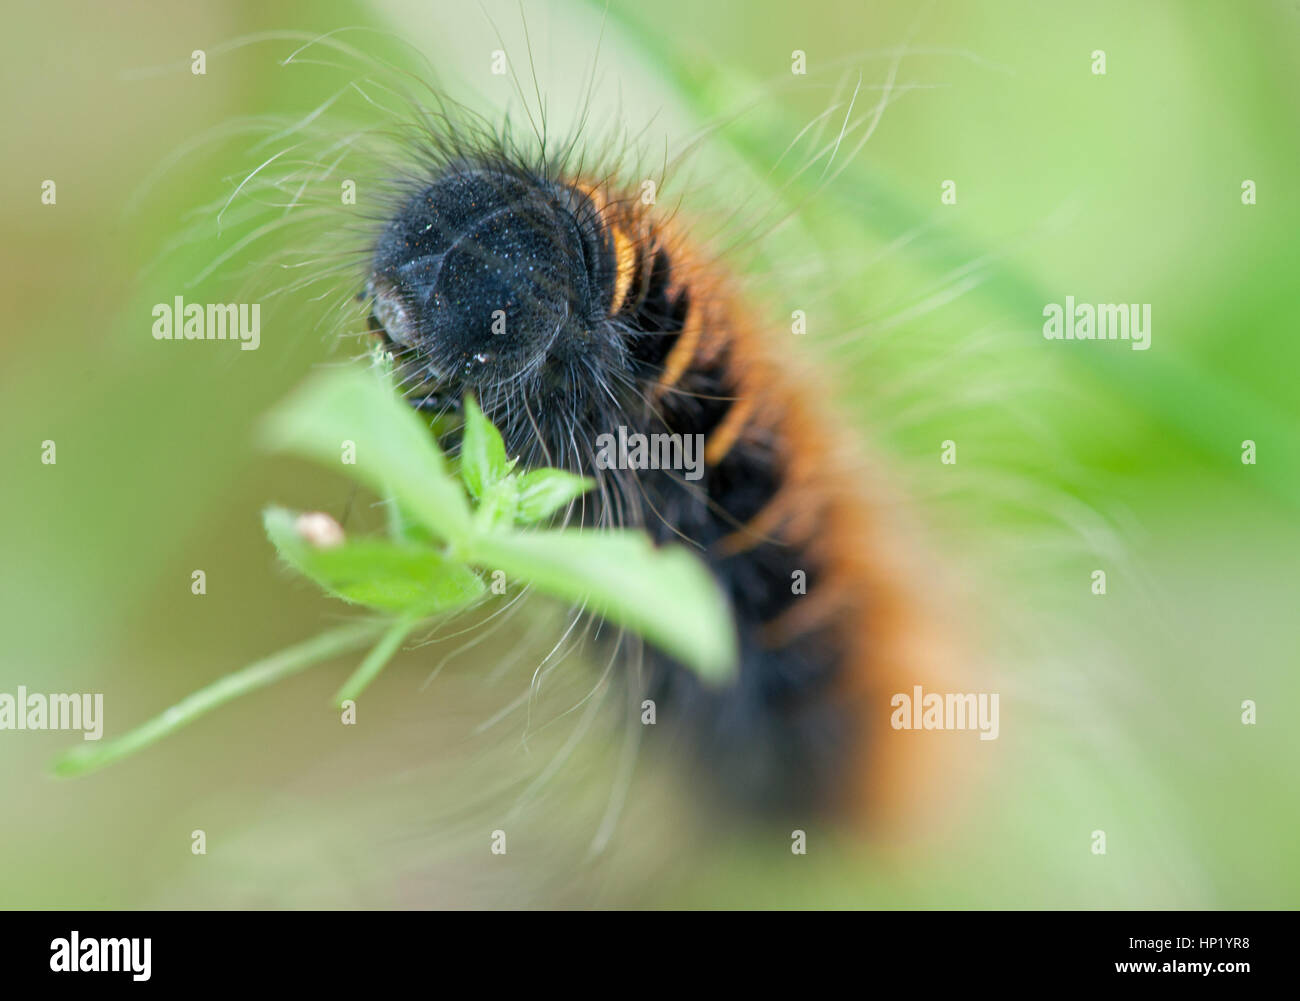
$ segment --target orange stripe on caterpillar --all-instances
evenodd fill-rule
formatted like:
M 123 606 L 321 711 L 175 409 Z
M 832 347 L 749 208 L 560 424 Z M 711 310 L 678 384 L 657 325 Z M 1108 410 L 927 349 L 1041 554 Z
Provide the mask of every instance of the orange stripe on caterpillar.
M 726 456 L 745 427 L 754 409 L 754 402 L 751 397 L 734 401 L 725 418 L 708 439 L 705 450 L 705 461 L 715 466 Z
M 654 388 L 655 395 L 659 395 L 677 384 L 690 365 L 701 342 L 703 330 L 701 319 L 702 311 L 692 308 L 688 316 L 686 324 L 674 344 L 665 361 L 662 372 Z
M 577 181 L 572 186 L 589 198 L 610 234 L 614 245 L 615 280 L 610 302 L 610 313 L 616 314 L 636 301 L 632 287 L 633 282 L 638 273 L 642 273 L 644 282 L 644 253 L 647 235 L 644 215 L 635 208 L 635 202 L 612 199 L 605 185 L 587 181 Z
M 633 278 L 637 271 L 639 262 L 636 243 L 629 237 L 622 226 L 615 225 L 610 227 L 615 249 L 615 285 L 611 303 L 611 313 L 618 313 L 627 301 Z

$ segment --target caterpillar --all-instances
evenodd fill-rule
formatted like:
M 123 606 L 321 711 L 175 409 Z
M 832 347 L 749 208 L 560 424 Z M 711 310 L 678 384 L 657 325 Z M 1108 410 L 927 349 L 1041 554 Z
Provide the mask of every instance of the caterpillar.
M 900 587 L 884 578 L 888 561 L 870 536 L 878 530 L 850 448 L 821 402 L 827 387 L 801 371 L 720 261 L 694 240 L 688 220 L 658 214 L 633 187 L 569 170 L 563 157 L 530 159 L 505 134 L 470 139 L 453 129 L 429 140 L 421 165 L 372 245 L 366 290 L 372 336 L 394 357 L 402 389 L 415 407 L 443 415 L 472 393 L 524 465 L 553 464 L 598 479 L 598 488 L 577 514 L 584 525 L 642 526 L 658 544 L 682 542 L 697 549 L 728 599 L 733 618 L 717 628 L 735 630 L 741 655 L 737 680 L 717 689 L 662 653 L 648 651 L 638 677 L 625 679 L 657 707 L 659 738 L 693 761 L 709 795 L 750 814 L 852 816 L 868 809 L 873 778 L 871 712 L 887 704 L 888 668 L 900 659 Z M 676 469 L 606 469 L 595 443 L 614 434 L 698 437 L 705 462 L 697 480 Z
M 882 831 L 927 800 L 941 741 L 915 741 L 889 727 L 891 695 L 929 684 L 951 662 L 930 601 L 939 589 L 884 470 L 873 465 L 840 406 L 833 372 L 812 364 L 796 330 L 776 317 L 774 290 L 801 277 L 745 259 L 772 222 L 767 205 L 747 214 L 745 186 L 726 174 L 716 179 L 725 204 L 684 197 L 693 143 L 680 155 L 651 160 L 625 119 L 603 125 L 590 121 L 591 84 L 567 132 L 533 112 L 487 116 L 471 109 L 419 69 L 396 74 L 338 37 L 306 35 L 285 62 L 341 68 L 351 79 L 337 93 L 295 119 L 250 123 L 252 167 L 213 208 L 227 225 L 251 228 L 238 246 L 290 232 L 298 239 L 276 255 L 256 254 L 249 278 L 258 285 L 275 262 L 294 276 L 277 294 L 310 292 L 336 345 L 355 335 L 391 358 L 398 390 L 455 454 L 461 402 L 472 395 L 523 469 L 549 465 L 592 477 L 597 486 L 573 503 L 565 517 L 588 528 L 642 528 L 656 544 L 689 546 L 705 562 L 727 600 L 741 662 L 734 682 L 717 688 L 642 641 L 607 629 L 580 610 L 520 694 L 504 705 L 471 695 L 490 715 L 469 735 L 476 738 L 526 704 L 521 741 L 528 741 L 535 697 L 546 678 L 551 721 L 583 708 L 574 730 L 545 767 L 527 780 L 494 730 L 474 752 L 502 757 L 494 781 L 516 790 L 512 816 L 555 775 L 590 724 L 601 718 L 622 735 L 605 775 L 569 781 L 570 802 L 609 789 L 605 805 L 584 802 L 583 815 L 598 817 L 592 847 L 606 845 L 618 823 L 637 758 L 663 755 L 653 781 L 685 784 L 698 816 L 793 828 L 825 823 Z M 600 441 L 622 435 L 699 441 L 700 468 L 631 468 L 602 461 Z M 839 94 L 829 110 L 845 115 L 838 138 L 825 143 L 811 126 L 800 134 L 808 161 L 830 167 L 846 135 L 845 163 L 863 146 L 889 97 L 887 87 L 876 107 L 857 114 L 851 95 Z M 553 672 L 585 632 L 601 634 L 594 646 L 608 666 L 590 686 Z M 471 649 L 515 618 L 514 599 L 487 616 L 494 624 L 444 630 Z M 436 825 L 460 829 L 471 808 L 453 794 Z M 363 126 L 343 118 L 342 99 L 358 95 Z M 600 705 L 607 687 L 625 696 L 625 707 Z M 485 671 L 490 679 L 506 677 L 512 655 Z M 476 817 L 498 808 L 475 789 Z M 541 636 L 530 629 L 513 650 Z M 456 651 L 431 666 L 436 676 Z
M 1286 620 L 1267 559 L 1287 532 L 1259 487 L 1295 496 L 1279 452 L 1278 367 L 1250 363 L 1268 337 L 1223 339 L 1221 317 L 1268 318 L 1268 274 L 1216 305 L 1213 282 L 1181 295 L 1179 237 L 1200 216 L 1232 247 L 1279 230 L 1267 180 L 1283 162 L 1265 111 L 1233 135 L 1246 178 L 1195 169 L 1201 136 L 1174 115 L 1137 158 L 1130 142 L 1076 170 L 1077 116 L 1042 113 L 1059 96 L 1101 136 L 1133 137 L 1150 87 L 1132 58 L 1108 79 L 1073 35 L 932 10 L 908 33 L 904 5 L 873 5 L 869 19 L 838 4 L 756 19 L 703 8 L 612 4 L 596 102 L 571 101 L 598 34 L 601 3 L 542 3 L 529 46 L 503 40 L 476 6 L 343 2 L 283 32 L 280 13 L 120 25 L 126 45 L 96 44 L 17 130 L 43 180 L 14 199 L 34 295 L 13 297 L 31 337 L 14 339 L 17 494 L 59 531 L 16 538 L 18 623 L 77 622 L 31 669 L 94 671 L 110 688 L 109 742 L 144 709 L 348 614 L 280 571 L 256 518 L 266 501 L 332 513 L 352 538 L 403 541 L 387 497 L 354 490 L 352 469 L 308 470 L 287 459 L 250 462 L 254 421 L 311 367 L 356 363 L 357 342 L 398 356 L 403 391 L 452 451 L 461 399 L 476 396 L 524 466 L 563 465 L 599 481 L 563 515 L 594 533 L 625 524 L 701 554 L 732 601 L 718 628 L 740 636 L 745 655 L 736 685 L 712 689 L 629 634 L 510 582 L 461 616 L 420 624 L 350 719 L 329 711 L 330 674 L 359 666 L 349 654 L 225 720 L 160 754 L 82 803 L 140 800 L 133 776 L 149 775 L 153 802 L 102 842 L 110 895 L 133 907 L 180 878 L 194 887 L 166 904 L 341 906 L 619 901 L 910 906 L 1210 905 L 1259 899 L 1234 858 L 1284 858 L 1274 799 L 1235 779 L 1287 754 L 1267 707 L 1285 695 L 1262 622 Z M 1178 334 L 1152 353 L 1053 343 L 1041 319 L 1066 298 L 1153 300 Z M 970 823 L 933 822 L 880 848 L 873 834 L 941 744 L 966 768 L 930 768 L 976 809 Z M 150 306 L 258 309 L 260 340 L 245 351 L 149 336 Z M 617 430 L 702 441 L 689 469 L 605 468 L 599 442 Z M 917 690 L 1003 702 L 1002 734 L 917 720 Z M 97 159 L 59 156 L 55 124 L 90 120 L 111 93 L 115 142 Z M 201 866 L 130 866 L 174 856 L 175 834 L 198 826 L 217 848 Z M 1149 160 L 1180 198 L 1153 198 L 1144 184 L 1096 184 Z M 1160 24 L 1099 45 L 1159 55 Z M 133 291 L 124 271 L 150 245 L 160 258 Z M 908 530 L 914 518 L 943 555 L 935 572 Z M 812 812 L 868 828 L 825 839 Z M 714 807 L 757 824 L 718 837 Z M 79 273 L 100 310 L 58 292 Z M 792 829 L 810 830 L 810 857 L 791 862 Z M 1219 28 L 1203 18 L 1179 37 L 1185 49 Z M 40 856 L 19 896 L 46 893 Z M 964 618 L 929 612 L 951 587 Z M 484 126 L 438 102 L 440 92 L 483 114 Z M 962 630 L 959 656 L 943 656 L 947 628 Z M 997 768 L 996 784 L 963 781 L 974 768 Z M 1206 784 L 1240 792 L 1227 811 Z M 129 229 L 113 222 L 130 183 Z M 893 697 L 912 707 L 894 730 Z M 1254 610 L 1245 631 L 1223 617 Z

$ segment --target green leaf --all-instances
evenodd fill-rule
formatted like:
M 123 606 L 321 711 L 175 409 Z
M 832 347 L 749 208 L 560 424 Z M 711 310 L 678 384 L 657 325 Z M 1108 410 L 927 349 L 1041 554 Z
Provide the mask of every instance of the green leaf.
M 385 496 L 391 494 L 411 516 L 418 518 L 438 539 L 456 542 L 469 531 L 470 513 L 463 489 L 447 470 L 447 465 L 426 424 L 374 374 L 355 369 L 341 369 L 314 377 L 269 415 L 264 426 L 264 439 L 270 447 L 299 454 L 330 466 L 340 465 L 344 441 L 354 442 L 356 463 L 341 468 Z
M 507 476 L 492 486 L 481 500 L 474 519 L 475 528 L 483 532 L 494 532 L 511 528 L 515 521 L 519 493 L 517 477 Z
M 460 474 L 471 495 L 477 500 L 482 498 L 509 473 L 511 464 L 507 459 L 504 443 L 501 435 L 494 425 L 487 419 L 471 396 L 467 396 L 464 401 L 464 422 L 460 463 Z
M 644 533 L 623 531 L 595 532 L 563 530 L 502 534 L 476 538 L 470 546 L 469 561 L 527 581 L 538 590 L 574 602 L 585 602 L 606 619 L 631 629 L 692 668 L 707 682 L 721 684 L 734 679 L 738 657 L 731 613 L 724 596 L 702 562 L 681 546 L 655 547 Z
M 531 524 L 544 520 L 574 499 L 596 486 L 594 480 L 561 470 L 545 468 L 531 471 L 519 478 L 518 496 L 515 520 L 522 524 Z
M 434 545 L 437 540 L 425 525 L 418 519 L 405 510 L 397 500 L 389 498 L 384 505 L 386 512 L 387 530 L 391 539 L 398 544 L 412 544 L 426 546 Z
M 279 507 L 264 511 L 265 531 L 283 559 L 333 596 L 352 603 L 405 614 L 429 615 L 466 605 L 484 593 L 484 585 L 470 569 L 450 561 L 432 549 L 373 539 L 353 541 L 329 548 L 318 548 L 299 535 L 295 514 Z

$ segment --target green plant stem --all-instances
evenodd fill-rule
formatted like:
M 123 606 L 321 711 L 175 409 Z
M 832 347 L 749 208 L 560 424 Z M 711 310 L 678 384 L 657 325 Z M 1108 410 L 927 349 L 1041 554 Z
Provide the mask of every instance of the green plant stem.
M 71 777 L 89 773 L 143 749 L 215 708 L 235 698 L 282 679 L 338 654 L 363 646 L 390 625 L 390 620 L 355 623 L 330 631 L 271 655 L 222 678 L 185 698 L 161 714 L 112 741 L 76 746 L 58 757 L 53 765 L 54 774 L 60 777 Z
M 406 637 L 420 620 L 418 616 L 404 616 L 393 623 L 357 669 L 345 682 L 335 695 L 334 704 L 339 708 L 346 700 L 355 700 L 383 669 Z

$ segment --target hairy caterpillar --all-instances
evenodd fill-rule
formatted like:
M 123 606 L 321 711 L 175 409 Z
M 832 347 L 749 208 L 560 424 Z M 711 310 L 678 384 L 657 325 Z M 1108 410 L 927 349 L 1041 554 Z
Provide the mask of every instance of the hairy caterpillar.
M 847 819 L 889 812 L 884 787 L 906 786 L 886 723 L 890 694 L 927 679 L 914 563 L 894 557 L 893 514 L 828 398 L 835 394 L 827 375 L 808 368 L 789 324 L 774 324 L 760 285 L 737 273 L 711 222 L 645 198 L 644 167 L 584 121 L 559 146 L 545 124 L 519 140 L 508 122 L 494 125 L 432 87 L 433 107 L 402 94 L 375 156 L 361 139 L 295 124 L 272 135 L 293 153 L 306 135 L 323 150 L 281 172 L 281 151 L 250 172 L 238 188 L 306 219 L 336 225 L 338 206 L 309 205 L 310 195 L 353 173 L 337 168 L 344 154 L 364 157 L 373 176 L 360 187 L 384 193 L 360 212 L 366 222 L 329 232 L 343 262 L 308 271 L 288 288 L 300 291 L 328 278 L 360 307 L 368 337 L 393 358 L 401 392 L 437 426 L 471 393 L 524 466 L 554 465 L 594 477 L 599 485 L 570 514 L 586 526 L 644 527 L 658 543 L 686 543 L 705 559 L 731 603 L 732 618 L 717 627 L 735 631 L 743 654 L 739 679 L 727 688 L 712 688 L 662 654 L 621 638 L 612 647 L 633 720 L 652 702 L 656 726 L 645 728 L 644 746 L 671 751 L 703 803 L 727 803 L 737 815 Z M 610 468 L 599 457 L 601 439 L 627 435 L 701 439 L 702 470 Z M 358 57 L 338 41 L 321 38 L 304 45 Z M 755 229 L 723 225 L 723 236 L 755 239 Z M 846 117 L 839 140 L 870 128 Z
M 714 780 L 711 790 L 748 809 L 844 813 L 859 804 L 869 740 L 867 712 L 886 703 L 878 689 L 896 615 L 870 545 L 870 506 L 830 415 L 820 408 L 816 378 L 797 374 L 775 333 L 764 327 L 723 264 L 694 243 L 688 221 L 665 218 L 614 179 L 594 179 L 555 159 L 529 159 L 506 138 L 469 137 L 456 131 L 430 138 L 420 176 L 383 229 L 373 249 L 367 288 L 373 332 L 400 365 L 402 387 L 417 408 L 444 413 L 472 392 L 525 465 L 555 464 L 597 478 L 599 489 L 579 514 L 588 525 L 643 525 L 657 542 L 684 541 L 699 550 L 729 599 L 734 619 L 717 627 L 736 630 L 742 654 L 738 681 L 716 690 L 664 655 L 651 653 L 634 685 L 657 706 L 661 729 L 683 744 Z M 596 443 L 613 435 L 696 436 L 703 441 L 704 470 L 693 478 L 679 469 L 607 469 Z
M 315 302 L 349 367 L 376 337 L 382 282 L 367 296 L 383 228 L 436 179 L 439 158 L 416 155 L 443 127 L 422 89 L 414 102 L 391 99 L 429 81 L 492 122 L 481 135 L 460 127 L 464 156 L 503 154 L 514 167 L 587 198 L 606 232 L 629 209 L 668 248 L 672 287 L 716 309 L 731 376 L 733 345 L 761 353 L 774 421 L 746 418 L 743 431 L 761 437 L 790 429 L 779 412 L 807 415 L 813 449 L 843 462 L 809 463 L 813 490 L 785 493 L 788 573 L 812 572 L 793 608 L 818 608 L 825 570 L 794 543 L 798 515 L 814 523 L 825 495 L 848 497 L 852 533 L 807 530 L 831 555 L 855 554 L 867 585 L 855 602 L 865 657 L 848 696 L 823 701 L 849 722 L 843 742 L 829 741 L 824 792 L 797 788 L 798 764 L 758 713 L 736 712 L 718 741 L 707 700 L 674 699 L 609 627 L 509 582 L 462 621 L 425 626 L 366 695 L 358 726 L 346 731 L 328 712 L 329 673 L 250 705 L 285 717 L 242 718 L 265 738 L 230 755 L 222 721 L 177 749 L 177 765 L 207 756 L 223 766 L 156 786 L 169 800 L 249 790 L 235 813 L 260 827 L 232 854 L 229 829 L 195 900 L 236 884 L 298 904 L 341 874 L 383 889 L 355 901 L 483 901 L 472 881 L 490 872 L 513 901 L 550 874 L 570 902 L 613 873 L 678 903 L 638 845 L 665 853 L 697 901 L 1162 905 L 1277 899 L 1210 842 L 1278 858 L 1277 810 L 1239 777 L 1252 762 L 1286 759 L 1276 727 L 1243 729 L 1230 710 L 1280 679 L 1257 627 L 1277 590 L 1249 540 L 1274 553 L 1280 534 L 1253 516 L 1225 519 L 1212 482 L 1289 485 L 1266 414 L 1227 393 L 1268 339 L 1222 337 L 1224 315 L 1253 318 L 1268 278 L 1186 289 L 1186 220 L 1230 236 L 1283 235 L 1266 175 L 1283 161 L 1267 117 L 1241 129 L 1234 145 L 1261 203 L 1238 201 L 1235 177 L 1198 169 L 1199 134 L 1174 114 L 1155 133 L 1132 98 L 1176 77 L 1150 61 L 1095 79 L 1074 33 L 948 11 L 907 33 L 904 5 L 880 5 L 866 15 L 831 5 L 740 19 L 713 9 L 612 4 L 592 115 L 570 97 L 597 37 L 601 3 L 528 5 L 533 46 L 517 43 L 513 0 L 492 4 L 509 42 L 474 5 L 341 4 L 304 21 L 249 8 L 234 24 L 120 22 L 141 49 L 96 45 L 93 73 L 61 75 L 49 91 L 49 109 L 71 100 L 94 118 L 105 79 L 138 63 L 208 50 L 208 75 L 134 81 L 115 99 L 114 135 L 93 161 L 45 154 L 62 199 L 32 207 L 24 263 L 44 262 L 18 329 L 63 327 L 62 337 L 17 339 L 15 439 L 60 437 L 60 464 L 19 492 L 67 530 L 49 534 L 47 585 L 15 576 L 16 623 L 57 607 L 80 625 L 92 607 L 129 628 L 141 709 L 157 678 L 188 691 L 249 657 L 326 628 L 336 611 L 281 573 L 255 523 L 266 500 L 323 509 L 345 524 L 349 540 L 383 531 L 385 493 L 352 492 L 349 472 L 254 459 L 253 423 L 326 353 L 309 326 Z M 802 802 L 880 821 L 886 757 L 959 747 L 962 766 L 999 768 L 992 788 L 938 768 L 978 814 L 860 851 L 851 866 L 813 829 L 810 857 L 791 863 L 788 833 L 810 828 Z M 1040 310 L 1073 295 L 1093 301 L 1156 301 L 1156 315 L 1184 325 L 1154 352 L 1046 340 Z M 707 488 L 694 470 L 605 470 L 603 495 L 570 513 L 597 526 L 638 521 L 678 541 L 660 511 L 678 517 Z M 654 382 L 668 380 L 662 361 L 613 415 L 546 441 L 518 411 L 514 450 L 545 463 L 536 441 L 575 466 L 624 420 L 688 407 L 672 427 L 688 435 L 710 404 Z M 931 687 L 923 648 L 938 633 L 918 612 L 940 590 L 911 540 L 894 539 L 895 516 L 925 524 L 979 635 L 946 661 L 962 676 Z M 152 303 L 263 304 L 257 349 L 162 344 L 148 335 Z M 887 693 L 1002 693 L 1000 739 L 981 743 L 971 732 L 894 733 Z M 160 605 L 139 588 L 77 587 L 139 554 L 138 574 L 164 591 L 201 566 L 215 586 Z M 748 805 L 786 806 L 792 821 L 712 837 L 717 789 Z M 492 384 L 413 377 L 407 388 L 429 415 Z M 1142 154 L 1072 159 L 1081 114 L 1091 134 L 1148 137 Z M 108 338 L 57 285 L 79 272 L 121 324 Z M 164 265 L 129 294 L 121 265 L 177 234 L 195 249 L 166 244 Z M 158 176 L 129 231 L 105 225 L 124 188 Z M 891 81 L 909 89 L 902 113 L 889 108 L 867 153 L 853 155 Z M 95 365 L 74 395 L 43 344 Z M 403 47 L 437 67 L 397 79 L 385 67 Z M 33 117 L 20 147 L 40 148 L 40 121 L 75 139 L 63 113 Z M 87 631 L 80 662 L 110 670 L 103 630 Z M 1131 172 L 1148 161 L 1181 197 L 1161 200 Z M 685 500 L 653 510 L 640 493 L 643 480 Z M 1107 828 L 1115 850 L 1107 861 L 1089 853 L 1088 834 Z M 1170 52 L 1158 30 L 1134 29 L 1143 52 Z M 37 564 L 32 532 L 15 537 L 17 565 Z M 423 890 L 394 896 L 394 873 L 426 876 Z M 182 143 L 199 154 L 187 168 L 158 160 Z M 729 870 L 733 893 L 684 873 Z M 1179 37 L 1180 47 L 1215 37 L 1212 18 Z M 1259 466 L 1237 462 L 1239 439 L 1259 440 Z M 525 120 L 545 103 L 542 157 Z M 229 264 L 248 265 L 256 293 L 233 287 Z M 590 843 L 609 847 L 589 866 L 564 866 Z M 1202 795 L 1209 782 L 1237 795 L 1232 811 Z M 283 861 L 317 858 L 288 889 Z M 809 76 L 792 77 L 787 54 L 806 49 Z M 489 834 L 509 832 L 510 856 L 488 854 Z M 310 812 L 289 787 L 315 774 Z M 139 531 L 116 531 L 132 491 Z M 709 529 L 735 532 L 725 514 L 701 507 Z M 640 697 L 656 691 L 658 720 L 643 723 Z M 519 71 L 526 111 L 497 65 Z M 685 768 L 655 758 L 693 743 Z M 521 133 L 518 149 L 498 140 L 503 118 Z M 1208 567 L 1207 545 L 1242 555 Z M 1232 629 L 1241 609 L 1256 608 L 1251 629 Z M 105 735 L 136 715 L 122 702 Z M 801 358 L 819 353 L 828 366 L 807 374 Z M 805 338 L 790 328 L 792 310 L 808 318 Z

